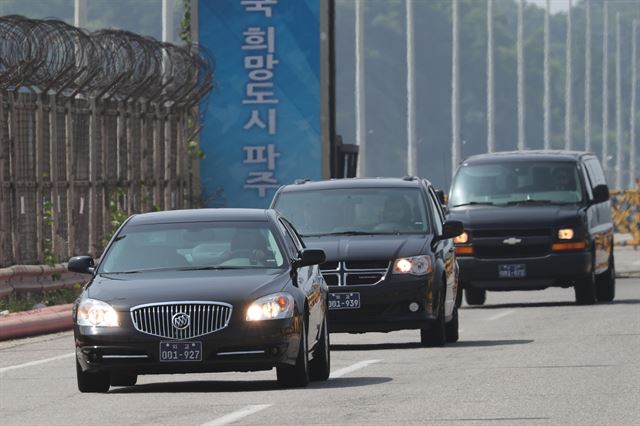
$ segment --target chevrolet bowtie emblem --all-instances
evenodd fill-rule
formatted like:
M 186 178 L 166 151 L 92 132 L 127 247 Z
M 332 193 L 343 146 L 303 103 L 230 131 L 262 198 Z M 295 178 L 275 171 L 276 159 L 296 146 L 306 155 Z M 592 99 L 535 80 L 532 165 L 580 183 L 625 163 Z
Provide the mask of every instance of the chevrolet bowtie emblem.
M 513 245 L 520 244 L 522 241 L 522 239 L 514 237 L 510 237 L 510 238 L 503 240 L 503 243 L 509 245 Z

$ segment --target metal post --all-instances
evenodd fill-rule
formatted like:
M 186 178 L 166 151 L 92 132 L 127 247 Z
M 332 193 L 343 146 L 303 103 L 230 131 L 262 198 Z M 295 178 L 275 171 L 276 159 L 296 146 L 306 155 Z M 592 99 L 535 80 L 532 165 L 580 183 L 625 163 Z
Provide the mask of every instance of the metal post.
M 91 97 L 89 101 L 90 112 L 89 133 L 89 208 L 89 237 L 89 252 L 96 258 L 99 254 L 98 228 L 100 224 L 98 217 L 99 210 L 97 196 L 97 169 L 98 165 L 97 138 L 97 120 L 98 114 L 95 97 Z M 103 144 L 105 142 L 103 137 Z
M 416 137 L 415 112 L 415 85 L 414 34 L 413 11 L 413 0 L 406 0 L 406 39 L 407 83 L 407 174 L 413 176 L 418 174 L 418 153 Z
M 517 85 L 518 137 L 518 150 L 523 150 L 526 148 L 525 133 L 525 88 L 524 81 L 525 77 L 524 62 L 524 42 L 523 38 L 524 12 L 524 0 L 520 0 L 518 4 L 517 33 Z
M 585 125 L 585 150 L 590 152 L 592 150 L 591 143 L 591 0 L 585 0 L 586 14 L 585 55 Z
M 608 173 L 608 120 L 609 116 L 608 109 L 608 3 L 604 1 L 603 20 L 603 60 L 602 99 L 602 155 L 601 160 L 604 172 L 607 177 Z
M 544 104 L 543 128 L 544 149 L 551 149 L 550 131 L 550 114 L 551 104 L 550 81 L 550 0 L 546 0 L 546 4 L 544 20 L 544 72 L 544 88 L 543 102 Z
M 630 123 L 630 144 L 629 167 L 629 188 L 636 188 L 636 143 L 635 139 L 636 119 L 638 112 L 636 101 L 637 82 L 638 78 L 637 69 L 637 54 L 638 20 L 634 18 L 632 28 L 632 49 L 631 72 L 631 90 Z
M 35 158 L 36 204 L 36 250 L 38 262 L 44 262 L 44 219 L 43 221 L 44 205 L 43 201 L 44 193 L 43 189 L 44 183 L 44 93 L 36 96 L 35 131 Z
M 615 181 L 616 189 L 621 190 L 622 188 L 622 159 L 623 155 L 622 148 L 622 115 L 621 92 L 621 55 L 620 32 L 620 12 L 616 12 L 616 17 L 616 95 L 616 179 Z
M 87 21 L 87 0 L 74 0 L 74 26 L 81 28 L 85 28 Z
M 356 123 L 356 143 L 359 147 L 358 166 L 357 174 L 359 177 L 366 176 L 366 136 L 365 113 L 366 106 L 365 89 L 365 63 L 364 40 L 364 7 L 363 0 L 355 0 L 355 97 Z
M 451 149 L 452 153 L 451 174 L 453 175 L 461 159 L 460 133 L 459 116 L 459 31 L 458 0 L 452 0 L 452 90 L 451 94 L 452 98 L 452 145 Z
M 58 152 L 59 147 L 57 115 L 57 98 L 55 94 L 49 94 L 49 120 L 50 148 L 49 153 L 50 157 L 51 192 L 52 212 L 52 226 L 51 231 L 52 251 L 56 257 L 60 255 L 61 251 L 58 245 L 58 231 L 60 224 L 60 213 L 58 209 L 59 191 Z
M 65 121 L 66 159 L 66 172 L 67 194 L 66 200 L 67 202 L 67 221 L 68 257 L 75 256 L 76 244 L 76 237 L 75 226 L 72 226 L 76 223 L 75 212 L 75 179 L 74 172 L 76 169 L 75 165 L 74 148 L 75 133 L 73 126 L 75 121 L 73 117 L 74 113 L 72 99 L 68 99 L 67 104 Z
M 495 100 L 494 79 L 494 49 L 493 26 L 493 0 L 487 0 L 487 76 L 487 152 L 495 152 L 495 123 L 494 104 Z
M 571 23 L 571 14 L 572 0 L 568 0 L 567 21 L 566 46 L 566 64 L 565 87 L 565 149 L 568 150 L 572 149 L 572 140 L 571 136 L 572 130 L 572 56 L 571 50 L 572 44 L 571 32 L 572 30 Z

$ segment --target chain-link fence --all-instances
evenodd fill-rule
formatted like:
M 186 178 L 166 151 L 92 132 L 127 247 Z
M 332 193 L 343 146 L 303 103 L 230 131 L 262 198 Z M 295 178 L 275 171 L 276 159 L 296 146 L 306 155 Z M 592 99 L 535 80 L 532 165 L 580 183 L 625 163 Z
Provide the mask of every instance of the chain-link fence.
M 17 16 L 0 16 L 0 267 L 21 263 L 41 263 L 63 259 L 76 254 L 99 255 L 113 229 L 112 218 L 114 210 L 128 213 L 196 206 L 200 198 L 192 170 L 193 138 L 199 129 L 195 106 L 212 88 L 213 62 L 207 55 L 191 46 L 175 46 L 125 31 L 107 30 L 89 33 L 56 20 L 32 20 Z

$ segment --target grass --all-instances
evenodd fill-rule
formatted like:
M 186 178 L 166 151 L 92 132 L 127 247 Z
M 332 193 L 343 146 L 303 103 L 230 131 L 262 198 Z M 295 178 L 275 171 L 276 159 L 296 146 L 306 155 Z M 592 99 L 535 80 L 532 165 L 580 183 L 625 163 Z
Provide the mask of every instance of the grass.
M 72 303 L 78 297 L 82 290 L 82 285 L 75 284 L 71 287 L 64 288 L 41 292 L 33 292 L 17 294 L 12 294 L 5 298 L 0 299 L 0 311 L 17 312 L 31 310 L 35 305 L 40 304 L 47 306 L 51 306 L 63 304 Z

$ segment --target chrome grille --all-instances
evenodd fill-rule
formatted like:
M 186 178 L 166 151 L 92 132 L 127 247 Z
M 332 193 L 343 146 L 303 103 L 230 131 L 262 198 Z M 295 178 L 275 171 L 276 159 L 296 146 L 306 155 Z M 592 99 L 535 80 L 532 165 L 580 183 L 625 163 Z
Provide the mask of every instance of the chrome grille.
M 188 339 L 219 331 L 228 325 L 231 315 L 232 308 L 229 304 L 218 302 L 175 302 L 141 305 L 131 308 L 131 315 L 134 326 L 140 332 L 168 339 Z M 190 318 L 187 326 L 181 329 L 173 325 L 172 318 L 178 314 L 186 314 Z
M 384 279 L 387 273 L 389 267 L 390 261 L 386 260 L 381 260 L 377 261 L 341 261 L 327 262 L 321 266 L 322 275 L 329 286 L 344 286 L 375 285 Z

